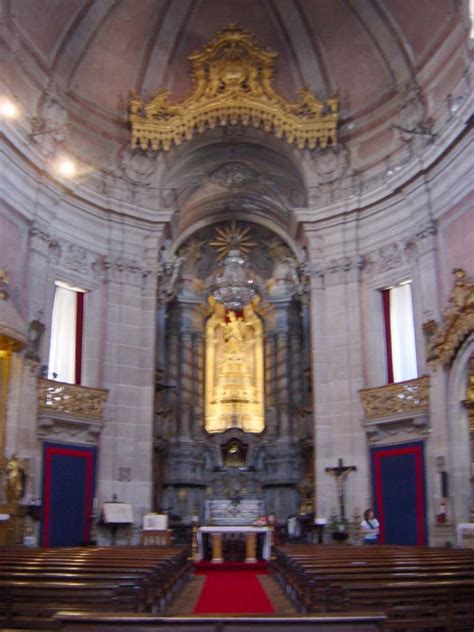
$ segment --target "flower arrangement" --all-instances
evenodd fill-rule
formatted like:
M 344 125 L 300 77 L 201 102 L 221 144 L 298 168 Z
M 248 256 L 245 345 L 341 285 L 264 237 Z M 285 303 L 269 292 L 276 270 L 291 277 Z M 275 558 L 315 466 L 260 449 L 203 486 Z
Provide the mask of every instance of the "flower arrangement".
M 349 535 L 349 521 L 344 517 L 338 516 L 334 514 L 330 516 L 329 527 L 333 540 L 339 541 L 343 541 L 347 539 Z
M 265 515 L 260 517 L 256 520 L 253 522 L 253 526 L 258 527 L 273 526 L 275 522 L 275 518 L 274 515 L 270 514 L 271 515 Z

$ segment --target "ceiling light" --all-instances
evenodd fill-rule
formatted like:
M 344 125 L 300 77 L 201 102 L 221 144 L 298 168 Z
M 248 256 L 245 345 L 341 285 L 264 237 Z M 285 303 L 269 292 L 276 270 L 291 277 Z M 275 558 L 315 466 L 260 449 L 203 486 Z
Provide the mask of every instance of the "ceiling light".
M 13 101 L 7 98 L 2 98 L 4 99 L 0 99 L 0 117 L 7 119 L 14 119 L 18 116 L 19 112 L 18 108 Z
M 66 178 L 72 178 L 76 175 L 77 171 L 76 164 L 69 158 L 62 158 L 57 162 L 56 169 L 58 174 Z
M 459 110 L 461 106 L 463 101 L 463 97 L 462 96 L 458 96 L 451 105 L 450 108 L 451 113 L 455 113 Z

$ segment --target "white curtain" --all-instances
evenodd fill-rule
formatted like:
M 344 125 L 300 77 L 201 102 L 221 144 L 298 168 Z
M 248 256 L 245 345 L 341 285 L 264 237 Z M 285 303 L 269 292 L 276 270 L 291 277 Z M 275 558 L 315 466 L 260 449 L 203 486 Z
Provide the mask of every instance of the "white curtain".
M 51 334 L 49 361 L 48 365 L 49 369 L 48 375 L 50 379 L 56 379 L 63 382 L 75 383 L 76 343 L 77 296 L 76 291 L 57 285 L 56 288 L 53 308 Z
M 417 372 L 413 307 L 412 302 L 411 283 L 406 283 L 390 290 L 390 317 L 393 375 L 394 382 L 398 382 L 415 378 L 417 377 Z

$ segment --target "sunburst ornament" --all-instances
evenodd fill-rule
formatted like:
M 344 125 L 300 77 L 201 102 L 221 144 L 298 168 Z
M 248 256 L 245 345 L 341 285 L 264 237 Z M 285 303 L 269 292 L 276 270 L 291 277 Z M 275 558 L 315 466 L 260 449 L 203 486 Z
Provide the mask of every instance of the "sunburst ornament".
M 218 250 L 218 259 L 221 259 L 227 256 L 231 250 L 237 250 L 242 254 L 247 254 L 257 244 L 249 238 L 250 227 L 238 227 L 236 221 L 234 220 L 228 225 L 223 228 L 216 227 L 215 230 L 218 235 L 214 241 L 208 242 Z

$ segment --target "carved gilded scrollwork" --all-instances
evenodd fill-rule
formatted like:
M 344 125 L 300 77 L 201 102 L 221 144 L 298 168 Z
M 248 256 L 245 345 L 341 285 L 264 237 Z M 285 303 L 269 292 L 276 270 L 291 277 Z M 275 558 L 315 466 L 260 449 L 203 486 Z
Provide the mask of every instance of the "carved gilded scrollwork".
M 417 414 L 428 410 L 429 404 L 429 376 L 423 376 L 416 379 L 398 383 L 385 385 L 380 387 L 364 389 L 360 390 L 361 399 L 364 410 L 365 418 L 369 420 L 411 413 Z
M 135 92 L 131 93 L 129 103 L 129 120 L 132 128 L 131 147 L 136 148 L 169 151 L 173 144 L 180 145 L 183 141 L 192 139 L 193 135 L 218 126 L 248 126 L 261 127 L 301 149 L 308 147 L 313 150 L 319 142 L 321 148 L 337 144 L 336 129 L 338 118 L 338 99 L 331 98 L 324 102 L 314 97 L 306 87 L 300 88 L 298 101 L 293 103 L 278 94 L 273 87 L 274 63 L 277 53 L 259 47 L 255 42 L 252 35 L 235 25 L 230 25 L 218 33 L 214 41 L 188 57 L 193 67 L 192 72 L 194 87 L 189 95 L 174 103 L 170 102 L 170 92 L 166 90 L 161 91 L 145 104 Z
M 470 359 L 469 363 L 469 367 L 467 379 L 466 398 L 462 403 L 468 412 L 471 437 L 472 442 L 474 447 L 474 354 Z M 474 448 L 472 457 L 474 462 Z
M 443 321 L 441 325 L 432 320 L 426 322 L 423 326 L 426 342 L 428 361 L 434 364 L 449 365 L 453 360 L 460 345 L 469 334 L 474 331 L 474 281 L 468 277 L 462 269 L 455 269 L 453 272 L 455 276 L 455 283 L 449 298 L 448 304 L 443 314 Z
M 38 379 L 38 399 L 40 411 L 46 411 L 51 414 L 62 414 L 75 415 L 93 419 L 102 420 L 103 416 L 103 411 L 108 395 L 108 391 L 101 389 L 97 389 L 74 385 L 47 379 Z

